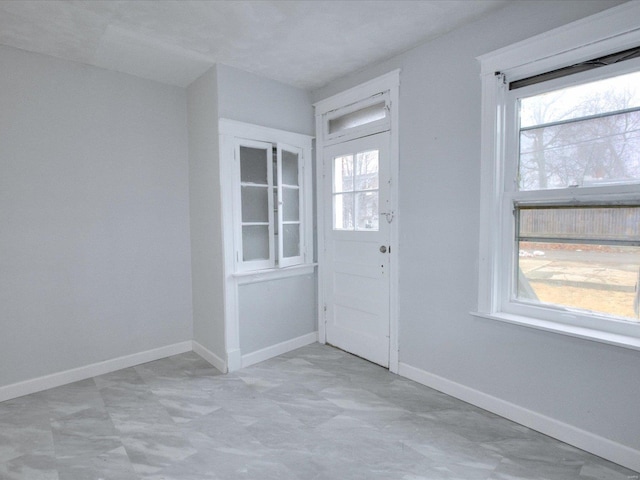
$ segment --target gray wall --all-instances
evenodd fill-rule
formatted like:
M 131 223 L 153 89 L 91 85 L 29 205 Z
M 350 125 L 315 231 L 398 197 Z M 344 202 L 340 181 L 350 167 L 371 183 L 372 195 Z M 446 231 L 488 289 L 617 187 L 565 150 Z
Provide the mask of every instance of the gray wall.
M 629 446 L 640 450 L 640 416 L 637 412 L 637 401 L 640 396 L 640 352 L 473 317 L 468 313 L 476 309 L 477 289 L 480 176 L 480 116 L 481 94 L 477 56 L 621 3 L 606 1 L 574 1 L 554 2 L 515 2 L 483 19 L 350 77 L 341 79 L 313 93 L 314 102 L 396 68 L 401 68 L 400 111 L 400 160 L 399 199 L 400 243 L 399 247 L 400 291 L 399 295 L 400 361 L 405 363 Z
M 247 284 L 239 287 L 240 316 L 241 320 L 240 339 L 241 350 L 243 354 L 250 353 L 316 331 L 316 274 L 299 276 L 262 283 Z M 313 302 L 310 306 L 310 298 Z
M 224 360 L 226 359 L 224 336 L 224 287 L 221 212 L 218 134 L 218 101 L 216 68 L 215 66 L 190 85 L 187 90 L 189 141 L 189 164 L 191 239 L 193 283 L 193 318 L 194 340 Z
M 220 118 L 226 118 L 253 124 L 309 135 L 315 135 L 314 114 L 309 93 L 303 90 L 245 72 L 222 64 L 216 65 L 218 76 L 218 106 Z
M 0 256 L 0 386 L 88 364 L 192 339 L 191 279 L 189 233 L 186 98 L 184 90 L 129 76 L 0 46 Z
M 314 276 L 302 276 L 239 287 L 240 347 L 242 355 L 316 331 L 316 296 Z M 314 116 L 309 94 L 305 91 L 223 65 L 217 65 L 218 107 L 219 117 L 310 135 L 314 135 Z M 278 300 L 274 299 L 275 292 L 283 296 Z

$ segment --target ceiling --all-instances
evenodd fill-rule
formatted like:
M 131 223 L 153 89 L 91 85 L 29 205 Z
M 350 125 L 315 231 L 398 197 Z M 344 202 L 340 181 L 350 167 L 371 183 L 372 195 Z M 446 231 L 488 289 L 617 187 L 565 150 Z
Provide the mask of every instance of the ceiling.
M 221 63 L 305 89 L 315 89 L 337 78 L 394 55 L 456 28 L 506 4 L 508 0 L 393 0 L 311 1 L 117 0 L 0 0 L 0 44 L 135 75 L 184 88 L 216 63 Z

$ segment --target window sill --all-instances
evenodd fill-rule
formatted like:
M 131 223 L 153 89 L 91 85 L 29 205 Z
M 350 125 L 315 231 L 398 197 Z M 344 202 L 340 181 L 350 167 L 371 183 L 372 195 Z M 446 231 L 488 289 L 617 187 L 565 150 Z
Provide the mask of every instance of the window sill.
M 599 330 L 560 323 L 531 317 L 500 312 L 495 313 L 469 312 L 472 316 L 500 321 L 508 323 L 536 329 L 583 339 L 636 350 L 640 350 L 640 338 L 632 336 L 608 332 Z
M 232 274 L 238 285 L 257 283 L 288 278 L 296 276 L 307 275 L 313 273 L 317 265 L 316 263 L 291 266 L 283 268 L 274 268 L 262 270 L 255 270 L 244 272 L 239 272 Z

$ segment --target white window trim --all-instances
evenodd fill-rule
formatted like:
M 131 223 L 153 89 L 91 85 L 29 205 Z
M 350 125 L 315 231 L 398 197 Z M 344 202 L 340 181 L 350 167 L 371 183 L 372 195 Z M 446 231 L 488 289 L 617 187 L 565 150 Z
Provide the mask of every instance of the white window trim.
M 474 315 L 566 335 L 640 350 L 640 325 L 566 310 L 530 306 L 521 310 L 512 302 L 507 312 L 502 294 L 508 290 L 505 282 L 510 282 L 510 273 L 505 272 L 503 258 L 512 254 L 512 248 L 505 236 L 502 219 L 505 203 L 504 189 L 507 161 L 505 147 L 508 90 L 505 84 L 505 77 L 510 82 L 611 53 L 640 45 L 640 25 L 636 22 L 640 15 L 640 2 L 630 2 L 477 58 L 481 64 L 482 94 L 481 200 L 480 209 L 481 218 L 479 272 L 478 310 Z M 558 199 L 562 198 L 564 192 L 558 192 Z

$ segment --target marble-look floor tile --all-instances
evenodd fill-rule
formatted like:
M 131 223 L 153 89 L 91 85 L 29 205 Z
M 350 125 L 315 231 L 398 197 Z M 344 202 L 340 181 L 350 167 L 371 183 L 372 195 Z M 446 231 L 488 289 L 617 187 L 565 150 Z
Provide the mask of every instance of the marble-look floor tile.
M 634 480 L 638 474 L 394 374 L 385 369 L 331 347 L 314 344 L 224 376 L 192 351 L 6 402 L 0 403 L 0 480 L 290 480 Z
M 48 404 L 50 418 L 58 418 L 67 417 L 86 410 L 104 410 L 104 401 L 96 387 L 94 379 L 93 378 L 69 384 L 41 392 L 42 396 Z
M 31 419 L 19 417 L 3 417 L 0 421 L 0 463 L 4 463 L 24 455 L 54 455 L 54 446 L 52 430 L 49 422 L 45 421 L 38 417 Z
M 135 480 L 139 479 L 123 446 L 113 450 L 91 457 L 61 459 L 57 461 L 57 468 L 59 476 L 59 480 L 87 480 L 91 479 L 108 480 Z
M 56 466 L 55 457 L 47 455 L 27 454 L 13 459 L 4 463 L 0 463 L 0 480 L 21 480 L 25 479 L 32 480 L 59 480 L 58 472 Z

